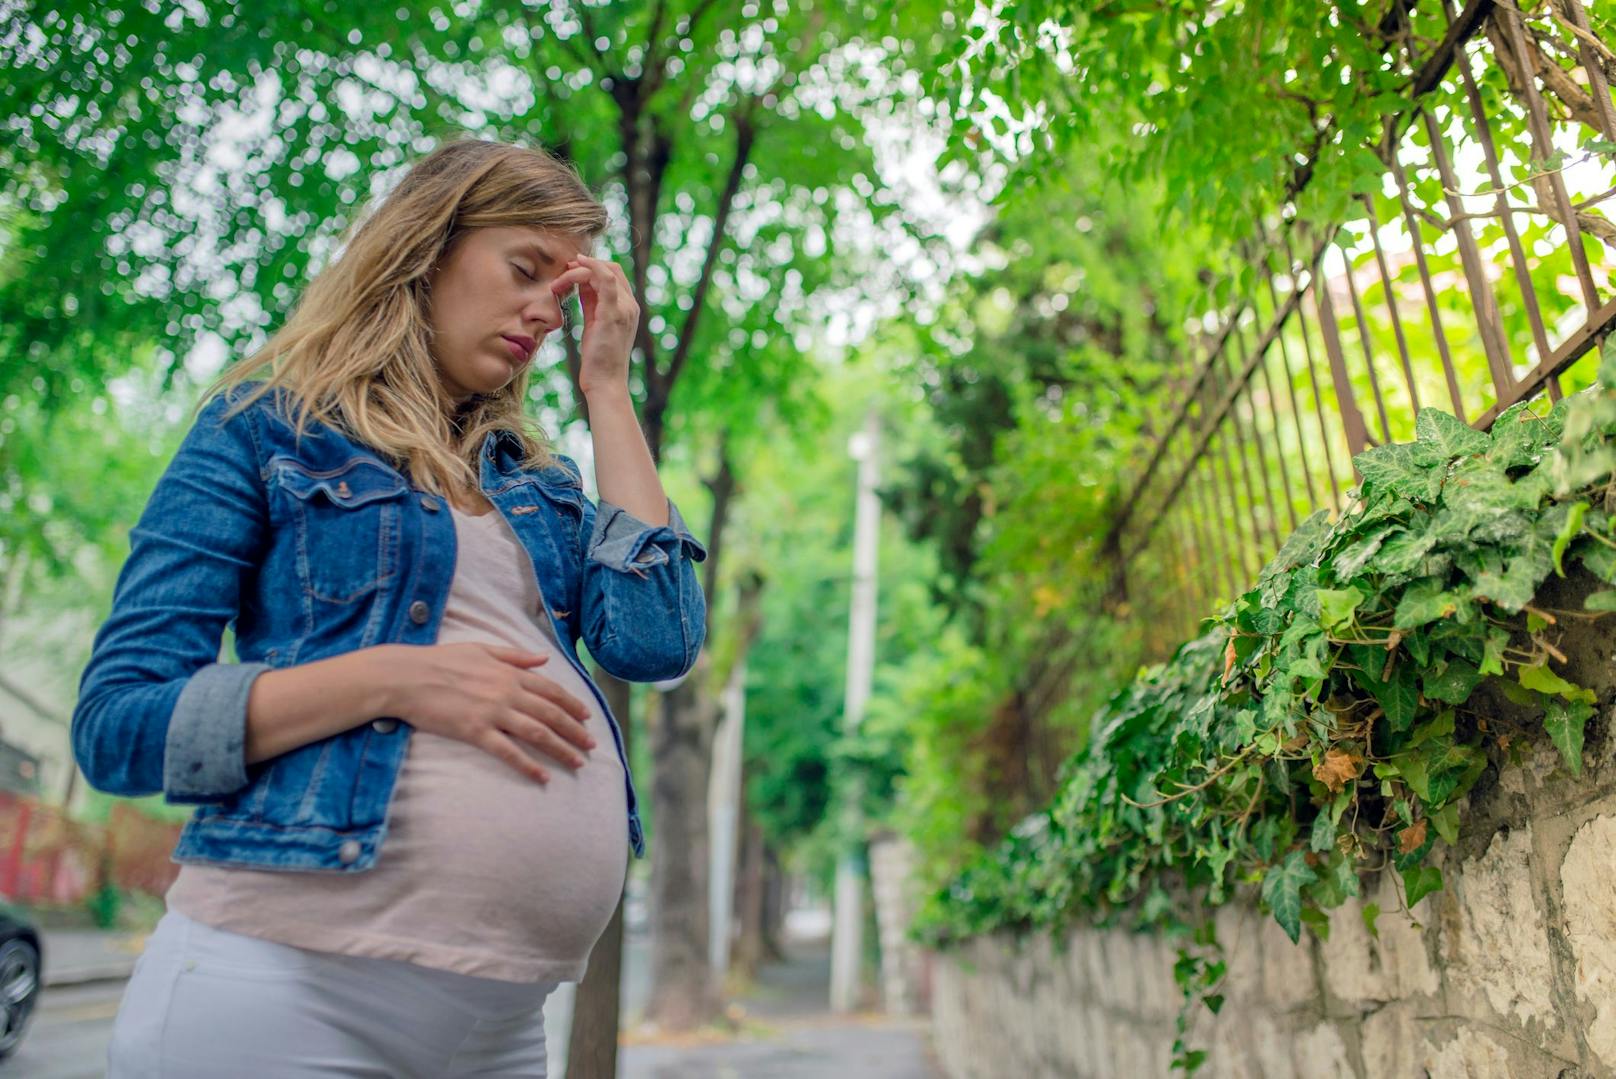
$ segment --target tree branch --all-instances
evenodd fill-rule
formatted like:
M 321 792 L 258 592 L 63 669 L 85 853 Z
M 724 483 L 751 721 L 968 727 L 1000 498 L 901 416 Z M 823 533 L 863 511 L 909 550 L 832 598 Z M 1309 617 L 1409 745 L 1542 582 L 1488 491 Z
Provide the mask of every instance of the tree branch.
M 711 284 L 720 252 L 727 238 L 727 225 L 755 139 L 753 112 L 759 99 L 754 96 L 735 119 L 736 133 L 736 151 L 713 220 L 713 232 L 708 244 L 700 276 L 693 292 L 690 313 L 683 324 L 675 350 L 664 377 L 670 387 L 675 383 L 692 347 L 699 322 Z

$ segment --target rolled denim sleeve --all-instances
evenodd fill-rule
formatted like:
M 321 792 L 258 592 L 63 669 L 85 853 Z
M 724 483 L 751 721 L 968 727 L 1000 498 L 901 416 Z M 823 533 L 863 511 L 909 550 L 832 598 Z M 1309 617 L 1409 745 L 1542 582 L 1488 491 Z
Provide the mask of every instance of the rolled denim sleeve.
M 680 677 L 693 667 L 705 637 L 706 607 L 695 564 L 707 559 L 706 547 L 692 535 L 677 507 L 669 500 L 667 525 L 652 525 L 604 499 L 597 509 L 586 502 L 582 637 L 591 654 L 612 675 L 630 681 L 659 681 Z
M 247 784 L 245 753 L 246 704 L 252 682 L 268 665 L 219 663 L 223 630 L 236 617 L 247 578 L 257 570 L 268 525 L 254 418 L 249 411 L 223 418 L 231 398 L 221 396 L 203 409 L 157 484 L 130 536 L 130 552 L 117 579 L 110 613 L 97 632 L 71 720 L 71 740 L 76 761 L 92 788 L 126 797 L 162 792 L 173 803 L 218 802 Z
M 703 562 L 707 556 L 706 548 L 691 534 L 676 506 L 668 500 L 669 522 L 666 526 L 650 525 L 621 508 L 603 499 L 599 504 L 589 542 L 588 558 L 621 572 L 643 572 L 640 567 L 667 563 L 676 544 L 679 553 L 695 562 Z

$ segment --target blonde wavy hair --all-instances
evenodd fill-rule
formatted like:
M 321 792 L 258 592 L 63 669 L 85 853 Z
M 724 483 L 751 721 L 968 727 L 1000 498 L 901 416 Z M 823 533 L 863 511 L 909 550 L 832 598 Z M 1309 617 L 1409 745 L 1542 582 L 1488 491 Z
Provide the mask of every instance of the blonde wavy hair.
M 496 393 L 476 395 L 458 407 L 440 381 L 427 314 L 432 272 L 467 232 L 484 227 L 523 226 L 593 239 L 606 229 L 607 214 L 569 164 L 538 148 L 464 138 L 441 146 L 418 161 L 373 212 L 348 229 L 340 256 L 310 282 L 286 322 L 260 350 L 227 369 L 203 392 L 202 403 L 257 376 L 264 381 L 234 401 L 230 415 L 280 388 L 290 399 L 297 433 L 305 433 L 310 416 L 345 432 L 403 469 L 422 488 L 443 495 L 478 488 L 478 453 L 488 432 L 510 430 L 522 441 L 525 468 L 543 467 L 553 460 L 548 436 L 523 414 L 530 366 Z

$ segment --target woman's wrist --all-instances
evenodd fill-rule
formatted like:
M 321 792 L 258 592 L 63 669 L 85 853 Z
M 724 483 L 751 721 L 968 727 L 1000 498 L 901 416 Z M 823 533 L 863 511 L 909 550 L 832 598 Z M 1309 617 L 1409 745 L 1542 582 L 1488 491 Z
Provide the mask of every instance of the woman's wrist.
M 395 715 L 406 691 L 404 683 L 409 664 L 401 662 L 400 650 L 402 646 L 394 644 L 370 646 L 355 653 L 355 658 L 363 663 L 362 669 L 358 672 L 370 703 L 367 710 L 377 717 Z

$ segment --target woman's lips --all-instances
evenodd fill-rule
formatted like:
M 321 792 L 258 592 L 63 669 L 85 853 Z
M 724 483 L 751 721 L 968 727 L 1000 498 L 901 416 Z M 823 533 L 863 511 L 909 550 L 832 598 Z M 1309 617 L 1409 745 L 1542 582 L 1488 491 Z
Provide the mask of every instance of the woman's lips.
M 529 349 L 519 342 L 507 337 L 502 337 L 501 340 L 509 351 L 514 361 L 520 364 L 526 362 L 529 357 Z

